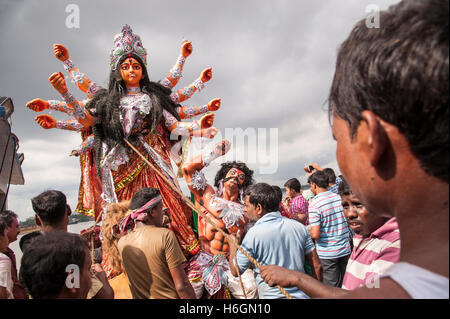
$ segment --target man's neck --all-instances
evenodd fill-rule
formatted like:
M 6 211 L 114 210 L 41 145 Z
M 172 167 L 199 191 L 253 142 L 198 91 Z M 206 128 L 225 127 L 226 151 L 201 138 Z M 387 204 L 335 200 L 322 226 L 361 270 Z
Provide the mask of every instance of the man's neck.
M 293 194 L 291 198 L 292 199 L 293 199 L 299 196 L 299 195 L 303 195 L 302 194 L 301 192 L 297 193 L 298 192 L 294 193 Z
M 223 199 L 234 202 L 239 202 L 239 192 L 233 191 L 227 190 L 229 189 L 224 188 L 222 196 Z
M 400 261 L 407 262 L 447 277 L 449 276 L 449 185 L 434 178 L 428 176 L 424 176 L 406 186 L 402 189 L 407 189 L 407 193 L 402 194 L 398 193 L 394 201 L 393 212 L 397 219 L 399 225 L 401 238 L 401 254 Z
M 67 232 L 67 224 L 63 223 L 62 224 L 52 225 L 45 225 L 41 226 L 41 230 L 44 232 L 54 231 L 54 230 L 58 231 L 62 231 Z
M 161 226 L 157 226 L 151 221 L 146 221 L 145 223 L 140 221 L 136 221 L 135 225 L 135 229 L 141 228 L 147 226 L 152 226 L 159 227 Z
M 325 188 L 317 188 L 316 191 L 316 195 L 320 195 L 318 194 L 326 192 L 329 190 Z

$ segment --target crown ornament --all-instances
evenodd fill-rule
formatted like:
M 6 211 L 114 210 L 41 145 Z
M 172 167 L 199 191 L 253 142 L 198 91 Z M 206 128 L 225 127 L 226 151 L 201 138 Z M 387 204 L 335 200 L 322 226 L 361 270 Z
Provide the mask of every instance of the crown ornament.
M 140 37 L 136 34 L 134 34 L 130 26 L 126 25 L 122 28 L 122 32 L 114 36 L 114 43 L 113 47 L 110 52 L 110 67 L 113 71 L 118 69 L 118 62 L 122 56 L 133 53 L 137 55 L 141 58 L 145 65 L 147 65 L 146 59 L 148 54 L 142 44 Z

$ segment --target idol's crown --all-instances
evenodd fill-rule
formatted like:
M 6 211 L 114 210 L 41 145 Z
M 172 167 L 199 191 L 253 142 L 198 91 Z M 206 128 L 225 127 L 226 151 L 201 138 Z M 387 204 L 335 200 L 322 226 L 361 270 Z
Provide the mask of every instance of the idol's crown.
M 114 45 L 110 52 L 110 65 L 111 69 L 116 70 L 118 66 L 116 66 L 122 55 L 133 53 L 137 55 L 141 58 L 145 65 L 147 65 L 146 61 L 147 53 L 145 49 L 142 44 L 140 37 L 136 34 L 134 34 L 130 26 L 126 24 L 123 28 L 121 33 L 117 34 L 114 38 Z

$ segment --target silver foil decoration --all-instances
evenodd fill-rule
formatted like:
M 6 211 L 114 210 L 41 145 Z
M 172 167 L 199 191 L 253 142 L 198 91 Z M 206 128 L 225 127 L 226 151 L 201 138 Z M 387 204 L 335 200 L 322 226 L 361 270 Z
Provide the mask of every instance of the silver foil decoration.
M 194 189 L 203 190 L 206 188 L 207 182 L 206 178 L 203 172 L 201 171 L 195 171 L 194 175 L 191 180 L 191 183 L 187 184 L 192 186 Z
M 213 195 L 210 202 L 210 205 L 215 208 L 219 211 L 221 210 L 221 214 L 219 216 L 224 222 L 227 229 L 233 227 L 234 225 L 239 226 L 239 220 L 245 223 L 244 205 L 226 200 L 216 195 Z

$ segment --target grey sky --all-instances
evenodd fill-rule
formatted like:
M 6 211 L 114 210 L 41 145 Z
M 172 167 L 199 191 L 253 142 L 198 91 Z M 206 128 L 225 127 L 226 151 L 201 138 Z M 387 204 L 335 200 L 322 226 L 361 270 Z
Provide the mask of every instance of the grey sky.
M 63 190 L 68 196 L 70 205 L 75 208 L 80 175 L 78 158 L 68 157 L 69 152 L 81 142 L 78 133 L 56 130 L 44 130 L 34 122 L 35 113 L 24 106 L 32 98 L 61 99 L 47 81 L 51 73 L 60 71 L 67 75 L 61 64 L 52 54 L 52 43 L 63 43 L 69 50 L 71 58 L 77 66 L 98 84 L 106 86 L 109 74 L 109 53 L 114 35 L 120 32 L 124 24 L 129 24 L 141 38 L 148 53 L 148 72 L 153 81 L 164 77 L 177 58 L 181 41 L 186 38 L 193 42 L 194 51 L 187 61 L 178 88 L 188 84 L 195 79 L 205 67 L 213 66 L 213 78 L 202 92 L 196 94 L 184 105 L 202 105 L 216 97 L 222 98 L 222 107 L 216 114 L 215 126 L 223 132 L 225 128 L 278 128 L 278 155 L 278 168 L 275 174 L 264 175 L 258 174 L 258 163 L 248 163 L 256 172 L 256 180 L 283 185 L 288 178 L 297 177 L 303 183 L 307 182 L 302 166 L 312 161 L 338 170 L 335 158 L 335 144 L 332 139 L 326 111 L 326 101 L 333 75 L 337 50 L 358 20 L 365 18 L 367 5 L 376 3 L 382 10 L 399 0 L 257 1 L 218 1 L 214 0 L 178 1 L 84 1 L 0 0 L 0 34 L 2 41 L 0 65 L 0 95 L 12 97 L 15 107 L 12 130 L 20 139 L 20 152 L 25 152 L 25 160 L 22 164 L 26 185 L 10 187 L 8 207 L 18 213 L 21 220 L 33 215 L 30 198 L 49 188 Z M 80 10 L 80 29 L 68 29 L 65 24 L 68 14 L 65 9 L 68 4 L 77 4 Z M 78 99 L 84 96 L 72 83 L 68 88 Z M 214 176 L 217 165 L 212 165 L 206 169 L 208 178 Z M 66 115 L 45 111 L 58 119 L 65 119 Z

